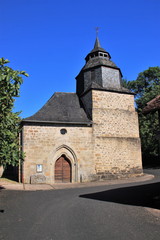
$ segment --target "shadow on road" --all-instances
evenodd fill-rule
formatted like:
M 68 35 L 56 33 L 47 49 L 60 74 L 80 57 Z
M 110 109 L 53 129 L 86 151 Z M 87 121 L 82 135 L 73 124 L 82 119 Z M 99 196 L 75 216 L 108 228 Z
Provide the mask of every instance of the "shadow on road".
M 156 209 L 160 209 L 160 181 L 156 183 L 149 184 L 143 185 L 130 187 L 126 187 L 109 190 L 101 192 L 93 193 L 82 195 L 80 195 L 81 198 L 85 198 L 103 201 L 110 202 L 118 203 L 122 204 L 139 206 L 148 207 Z
M 0 185 L 0 192 L 2 189 L 6 189 L 4 187 Z

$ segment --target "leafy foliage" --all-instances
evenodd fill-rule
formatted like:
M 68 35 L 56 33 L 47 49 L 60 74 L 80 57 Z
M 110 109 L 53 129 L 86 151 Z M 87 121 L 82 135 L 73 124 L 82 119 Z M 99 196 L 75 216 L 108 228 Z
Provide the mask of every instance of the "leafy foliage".
M 21 150 L 20 147 L 18 135 L 20 131 L 20 127 L 19 126 L 20 120 L 19 113 L 13 113 L 12 109 L 13 110 L 15 98 L 19 96 L 20 85 L 22 84 L 23 80 L 21 75 L 28 76 L 27 72 L 21 71 L 16 71 L 5 65 L 10 62 L 6 59 L 2 58 L 0 58 L 0 165 L 6 166 L 8 164 L 15 166 L 19 164 L 19 160 L 23 155 Z
M 155 136 L 158 129 L 158 113 L 156 112 L 145 115 L 142 112 L 142 110 L 145 106 L 147 102 L 148 102 L 157 96 L 160 95 L 160 67 L 151 67 L 146 70 L 140 73 L 139 74 L 136 80 L 125 83 L 129 89 L 135 93 L 135 98 L 136 106 L 139 117 L 140 133 L 142 145 L 142 149 L 143 159 L 144 162 L 149 160 L 150 159 L 155 159 L 158 155 L 158 141 Z

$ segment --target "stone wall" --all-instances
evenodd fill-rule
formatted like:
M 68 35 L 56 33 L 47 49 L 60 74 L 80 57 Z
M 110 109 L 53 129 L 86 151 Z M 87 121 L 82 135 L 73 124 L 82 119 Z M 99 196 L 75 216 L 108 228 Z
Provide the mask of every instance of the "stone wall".
M 93 108 L 92 111 L 93 129 L 94 143 L 95 141 L 94 150 L 94 157 L 96 165 L 96 170 L 99 178 L 126 177 L 134 174 L 138 174 L 142 172 L 141 152 L 141 148 L 139 136 L 138 119 L 137 114 L 134 107 L 134 97 L 133 95 L 118 93 L 103 91 L 99 91 L 93 90 L 92 93 Z
M 64 126 L 39 124 L 39 125 L 28 123 L 23 126 L 23 151 L 25 152 L 26 156 L 23 169 L 24 169 L 23 177 L 25 183 L 44 183 L 54 183 L 54 168 L 56 160 L 63 155 L 64 155 L 70 160 L 72 168 L 72 182 L 81 182 L 117 178 L 128 177 L 142 173 L 141 150 L 139 135 L 138 120 L 137 114 L 134 107 L 134 95 L 96 90 L 92 90 L 82 97 L 83 104 L 89 111 L 92 116 L 93 125 L 89 127 L 85 126 L 69 125 Z M 38 173 L 36 168 L 38 164 L 43 165 L 43 171 Z M 65 134 L 61 134 L 61 129 L 65 128 L 67 132 Z
M 51 126 L 43 125 L 39 126 L 29 125 L 23 125 L 23 150 L 26 156 L 23 167 L 24 171 L 23 176 L 25 184 L 26 183 L 34 182 L 35 180 L 40 183 L 44 182 L 44 179 L 46 183 L 54 183 L 54 169 L 55 161 L 63 154 L 70 160 L 72 167 L 72 182 L 86 181 L 90 181 L 90 176 L 94 173 L 95 175 L 95 166 L 93 157 L 92 128 L 90 127 L 63 127 Z M 43 169 L 42 173 L 37 173 L 36 168 L 37 164 L 43 164 Z M 66 134 L 62 135 L 60 131 L 63 128 L 67 130 Z M 44 174 L 45 178 L 43 178 Z

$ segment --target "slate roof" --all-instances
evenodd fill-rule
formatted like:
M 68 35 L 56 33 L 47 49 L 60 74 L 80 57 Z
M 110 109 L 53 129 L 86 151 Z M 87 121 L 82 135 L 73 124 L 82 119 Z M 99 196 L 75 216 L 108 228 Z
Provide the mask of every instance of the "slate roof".
M 97 36 L 96 39 L 93 50 L 89 53 L 92 53 L 98 51 L 105 52 L 107 51 L 103 48 L 102 48 L 99 40 Z
M 107 87 L 107 88 L 101 86 L 97 83 L 93 81 L 91 84 L 89 84 L 88 88 L 80 95 L 83 95 L 91 89 L 96 90 L 106 91 L 117 92 L 122 93 L 126 93 L 134 95 L 136 94 L 132 92 L 128 89 L 121 86 L 118 90 L 118 88 L 113 89 L 115 88 L 111 88 Z
M 70 93 L 56 92 L 39 111 L 30 117 L 23 119 L 22 123 L 27 122 L 38 122 L 57 123 L 83 124 L 91 124 L 91 120 L 89 120 L 84 110 L 81 106 L 79 100 L 79 99 L 76 93 Z
M 119 69 L 121 76 L 122 76 L 121 70 L 118 68 L 114 62 L 110 60 L 111 58 L 110 54 L 103 48 L 101 47 L 100 42 L 98 38 L 99 37 L 96 37 L 96 41 L 95 42 L 94 47 L 91 52 L 87 55 L 85 59 L 86 61 L 86 63 L 82 69 L 83 70 L 90 69 L 88 68 L 93 68 L 99 66 L 103 66 Z M 96 57 L 96 55 L 93 57 L 89 57 L 93 55 L 93 53 L 97 53 L 100 52 L 106 53 L 107 57 L 108 56 L 107 58 L 102 56 L 97 55 Z
M 83 68 L 83 70 L 84 70 L 98 66 L 105 66 L 114 68 L 118 68 L 115 63 L 108 59 L 103 58 L 99 57 L 94 57 L 96 58 L 92 58 L 88 60 L 88 61 Z
M 160 110 L 160 95 L 156 97 L 147 103 L 146 107 L 144 107 L 142 112 L 145 114 L 147 114 L 151 112 L 156 112 L 154 111 Z

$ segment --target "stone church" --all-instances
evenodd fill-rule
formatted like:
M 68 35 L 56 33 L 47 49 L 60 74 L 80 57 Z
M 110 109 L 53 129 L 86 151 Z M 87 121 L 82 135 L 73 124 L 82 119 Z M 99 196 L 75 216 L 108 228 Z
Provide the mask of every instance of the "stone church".
M 25 159 L 22 165 L 22 175 L 24 183 L 44 183 L 77 182 L 98 181 L 110 179 L 129 177 L 142 174 L 141 149 L 139 134 L 138 118 L 134 106 L 134 94 L 122 86 L 122 74 L 120 69 L 111 60 L 111 56 L 106 50 L 101 47 L 98 37 L 97 37 L 92 51 L 86 57 L 84 66 L 76 77 L 76 93 L 72 93 L 56 92 L 38 112 L 22 121 L 22 128 L 21 139 L 23 151 L 25 152 Z

